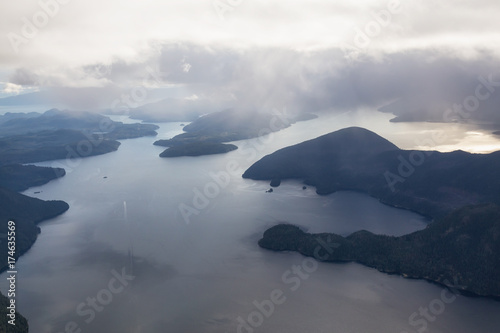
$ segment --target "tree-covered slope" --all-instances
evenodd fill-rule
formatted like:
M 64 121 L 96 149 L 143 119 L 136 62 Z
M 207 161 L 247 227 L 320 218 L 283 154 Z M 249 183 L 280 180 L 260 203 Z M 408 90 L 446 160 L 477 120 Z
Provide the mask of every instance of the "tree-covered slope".
M 26 252 L 34 243 L 40 231 L 36 224 L 44 220 L 55 217 L 63 213 L 69 209 L 69 205 L 63 201 L 45 201 L 29 197 L 0 187 L 0 249 L 7 249 L 7 225 L 10 220 L 15 221 L 16 233 L 16 258 Z M 7 250 L 0 251 L 0 272 L 6 269 L 7 263 Z
M 424 279 L 446 285 L 454 284 L 455 288 L 478 295 L 500 297 L 500 206 L 493 204 L 485 204 L 464 207 L 429 225 L 426 229 L 399 237 L 376 235 L 366 231 L 356 232 L 345 238 L 335 234 L 309 234 L 292 225 L 281 224 L 268 229 L 259 242 L 260 247 L 276 251 L 296 251 L 323 261 L 338 262 L 354 261 L 387 273 L 400 274 L 408 277 Z

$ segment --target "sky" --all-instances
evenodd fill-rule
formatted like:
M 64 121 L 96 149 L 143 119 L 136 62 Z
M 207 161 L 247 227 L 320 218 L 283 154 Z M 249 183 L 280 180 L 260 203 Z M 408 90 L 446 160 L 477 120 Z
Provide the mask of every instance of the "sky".
M 0 97 L 13 96 L 35 91 L 50 91 L 55 95 L 92 94 L 96 107 L 113 103 L 101 96 L 108 94 L 118 94 L 139 87 L 152 91 L 159 89 L 182 88 L 184 98 L 205 98 L 209 100 L 235 100 L 250 106 L 282 104 L 312 105 L 317 108 L 358 104 L 380 104 L 412 94 L 432 100 L 431 96 L 444 94 L 448 100 L 457 99 L 473 87 L 478 76 L 495 75 L 500 53 L 500 2 L 496 0 L 413 0 L 405 1 L 389 0 L 325 1 L 313 0 L 147 0 L 143 1 L 111 0 L 104 1 L 90 0 L 26 0 L 0 3 Z

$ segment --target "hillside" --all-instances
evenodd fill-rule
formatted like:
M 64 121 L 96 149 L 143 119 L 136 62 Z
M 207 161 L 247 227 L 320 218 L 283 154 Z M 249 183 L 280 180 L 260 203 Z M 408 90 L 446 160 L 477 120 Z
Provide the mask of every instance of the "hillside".
M 309 234 L 292 225 L 277 225 L 267 230 L 259 242 L 260 247 L 276 251 L 296 251 L 323 261 L 336 262 L 354 261 L 387 273 L 403 275 L 407 277 L 424 279 L 445 285 L 454 284 L 454 288 L 477 295 L 500 297 L 500 215 L 500 206 L 492 204 L 464 207 L 429 225 L 426 229 L 399 237 L 375 235 L 367 231 L 356 232 L 345 238 L 335 234 Z M 319 244 L 330 244 L 325 247 Z
M 34 243 L 40 231 L 36 224 L 40 222 L 57 216 L 69 209 L 69 205 L 63 201 L 45 201 L 29 197 L 0 187 L 0 235 L 4 235 L 0 239 L 0 248 L 7 248 L 6 244 L 7 224 L 10 220 L 16 222 L 16 257 L 20 256 L 28 250 Z M 0 272 L 6 268 L 7 260 L 7 251 L 0 251 Z
M 298 121 L 303 121 L 315 118 L 317 116 L 310 114 L 304 114 L 288 119 L 283 119 L 269 113 L 245 112 L 231 109 L 212 113 L 199 118 L 183 128 L 186 133 L 180 134 L 169 140 L 159 140 L 154 143 L 156 145 L 170 147 L 182 144 L 201 141 L 218 143 L 235 141 L 257 137 L 263 135 L 283 129 Z
M 289 179 L 302 179 L 305 183 L 316 187 L 318 194 L 328 194 L 341 190 L 352 190 L 366 193 L 387 204 L 411 210 L 430 217 L 439 217 L 466 205 L 490 202 L 500 203 L 500 178 L 497 173 L 500 168 L 500 151 L 489 154 L 473 154 L 461 151 L 442 153 L 434 151 L 419 151 L 401 150 L 385 139 L 366 129 L 351 127 L 328 134 L 290 147 L 284 148 L 262 158 L 245 171 L 242 177 L 256 180 Z
M 0 138 L 0 165 L 40 162 L 59 159 L 72 158 L 72 159 L 103 154 L 117 150 L 120 144 L 118 141 L 106 139 L 92 142 L 81 131 L 61 129 L 59 130 L 49 130 L 33 133 Z
M 64 129 L 83 131 L 90 133 L 104 133 L 108 139 L 118 140 L 146 136 L 155 136 L 158 126 L 150 124 L 125 124 L 113 121 L 108 117 L 94 113 L 82 111 L 73 111 L 52 109 L 40 114 L 35 113 L 25 114 L 8 114 L 0 118 L 0 137 L 4 137 L 15 136 L 23 134 L 29 134 L 42 131 L 52 131 Z
M 220 110 L 222 106 L 218 105 L 214 105 L 206 100 L 200 99 L 185 99 L 167 98 L 156 102 L 143 105 L 139 107 L 131 109 L 129 112 L 131 119 L 138 119 L 147 122 L 164 122 L 193 121 L 202 115 Z
M 10 165 L 0 166 L 0 186 L 10 190 L 20 192 L 34 186 L 40 186 L 50 181 L 61 177 L 65 175 L 65 170 L 61 168 L 52 168 L 29 165 L 14 164 Z

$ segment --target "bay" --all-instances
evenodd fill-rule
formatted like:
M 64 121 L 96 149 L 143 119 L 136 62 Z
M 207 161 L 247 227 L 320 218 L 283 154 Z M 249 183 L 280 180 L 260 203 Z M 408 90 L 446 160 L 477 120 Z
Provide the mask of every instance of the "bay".
M 410 317 L 430 306 L 442 298 L 443 288 L 430 283 L 384 274 L 357 264 L 331 264 L 314 262 L 295 253 L 275 253 L 258 248 L 257 241 L 268 227 L 281 222 L 297 224 L 310 232 L 333 232 L 345 235 L 364 229 L 380 234 L 401 235 L 422 229 L 430 222 L 417 214 L 383 205 L 373 198 L 354 192 L 340 192 L 327 196 L 318 196 L 312 187 L 303 190 L 300 181 L 285 181 L 272 193 L 264 193 L 270 184 L 240 178 L 243 171 L 261 157 L 278 149 L 348 126 L 361 126 L 373 130 L 406 150 L 434 142 L 435 149 L 446 151 L 460 148 L 472 151 L 488 151 L 500 149 L 498 138 L 471 125 L 414 123 L 408 124 L 389 123 L 389 115 L 363 110 L 321 117 L 260 138 L 235 142 L 239 149 L 224 155 L 164 159 L 157 157 L 164 148 L 151 145 L 154 141 L 181 133 L 180 123 L 161 123 L 158 137 L 123 140 L 118 152 L 77 160 L 38 163 L 40 165 L 64 165 L 68 175 L 43 186 L 29 189 L 25 194 L 45 199 L 63 199 L 72 207 L 65 214 L 41 224 L 42 231 L 33 248 L 18 261 L 18 308 L 29 320 L 31 331 L 43 333 L 68 332 L 68 327 L 87 332 L 306 332 L 416 332 L 424 324 L 412 325 Z M 500 303 L 488 299 L 459 296 L 426 321 L 428 332 L 498 332 Z M 265 310 L 265 304 L 278 292 L 283 302 Z M 435 141 L 433 133 L 446 132 L 446 139 Z M 6 291 L 6 274 L 1 274 L 0 289 Z M 298 266 L 303 274 L 295 274 Z

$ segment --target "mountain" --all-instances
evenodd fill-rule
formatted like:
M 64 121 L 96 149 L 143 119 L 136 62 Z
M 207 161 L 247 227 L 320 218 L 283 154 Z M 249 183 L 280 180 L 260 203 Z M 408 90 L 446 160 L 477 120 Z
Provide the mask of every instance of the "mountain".
M 12 165 L 8 165 L 0 166 L 0 186 L 13 191 L 23 191 L 34 186 L 40 186 L 54 179 L 61 177 L 65 175 L 65 170 L 61 168 L 52 168 L 29 165 L 14 164 Z
M 399 274 L 412 278 L 424 279 L 477 295 L 500 297 L 500 215 L 500 206 L 493 204 L 485 204 L 464 207 L 430 224 L 426 229 L 399 237 L 375 235 L 367 231 L 356 232 L 345 238 L 335 234 L 309 234 L 292 225 L 278 225 L 266 230 L 258 245 L 264 248 L 276 251 L 295 251 L 322 261 L 335 262 L 343 262 L 354 261 L 390 274 Z
M 168 98 L 156 102 L 147 104 L 130 110 L 129 113 L 131 119 L 138 119 L 147 122 L 164 122 L 193 121 L 202 115 L 214 112 L 220 110 L 220 105 L 213 105 L 207 101 L 202 99 L 184 99 Z
M 14 119 L 17 119 L 24 118 L 24 119 L 38 117 L 42 114 L 36 112 L 22 113 L 16 113 L 8 112 L 3 115 L 0 115 L 0 125 L 4 124 L 6 122 L 10 121 Z
M 497 173 L 500 168 L 500 151 L 489 154 L 473 154 L 461 151 L 446 153 L 431 151 L 401 150 L 387 140 L 368 130 L 352 126 L 290 147 L 284 148 L 262 158 L 245 171 L 242 177 L 256 180 L 289 179 L 302 179 L 305 183 L 316 187 L 318 194 L 328 194 L 341 190 L 352 190 L 366 193 L 387 204 L 411 210 L 430 217 L 441 217 L 454 210 L 467 205 L 491 202 L 500 203 L 500 178 Z
M 17 117 L 5 122 L 0 125 L 0 129 L 2 130 L 2 136 L 8 136 L 35 132 L 44 130 L 67 129 L 73 129 L 77 130 L 88 129 L 98 129 L 100 121 L 102 121 L 105 117 L 94 113 L 79 111 L 63 111 L 56 109 L 51 109 L 38 116 L 26 117 Z
M 156 145 L 170 147 L 183 144 L 202 141 L 218 143 L 234 141 L 256 137 L 262 135 L 259 131 L 266 129 L 270 132 L 270 124 L 272 119 L 272 115 L 266 113 L 246 112 L 242 112 L 231 109 L 212 113 L 199 118 L 183 128 L 186 133 L 180 134 L 169 140 L 159 140 L 154 143 Z M 278 123 L 274 131 L 290 126 L 290 124 Z
M 257 137 L 286 128 L 298 121 L 303 121 L 316 118 L 316 116 L 308 113 L 286 118 L 268 113 L 251 112 L 247 112 L 231 109 L 209 114 L 199 118 L 183 128 L 186 133 L 178 135 L 171 139 L 165 140 L 158 140 L 154 144 L 159 146 L 172 147 L 180 146 L 188 144 L 196 144 L 201 147 L 199 143 L 204 143 L 203 147 L 207 148 L 206 143 L 211 143 L 211 147 L 214 148 L 214 144 L 218 144 Z M 217 151 L 226 152 L 219 144 Z

